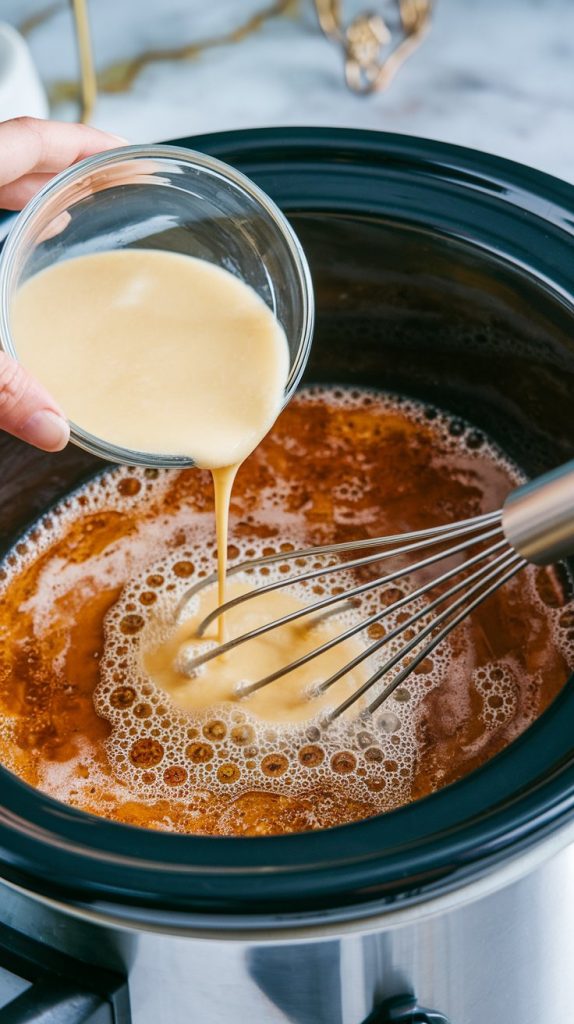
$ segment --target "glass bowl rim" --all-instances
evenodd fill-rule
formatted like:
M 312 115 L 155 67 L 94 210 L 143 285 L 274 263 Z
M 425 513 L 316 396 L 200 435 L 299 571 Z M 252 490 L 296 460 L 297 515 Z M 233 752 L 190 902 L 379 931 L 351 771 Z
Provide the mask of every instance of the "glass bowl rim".
M 182 163 L 223 180 L 238 192 L 243 192 L 262 209 L 269 220 L 273 222 L 287 247 L 297 279 L 302 307 L 302 326 L 295 357 L 292 363 L 283 398 L 282 409 L 287 405 L 294 393 L 304 372 L 311 346 L 315 316 L 313 288 L 311 274 L 304 251 L 290 223 L 274 201 L 246 175 L 224 162 L 199 151 L 167 144 L 136 144 L 112 149 L 88 157 L 56 175 L 32 198 L 18 215 L 5 241 L 0 258 L 0 349 L 17 360 L 17 353 L 11 335 L 9 309 L 9 288 L 12 270 L 24 232 L 40 213 L 48 198 L 96 172 L 130 161 L 143 159 Z M 74 422 L 70 422 L 70 440 L 79 447 L 110 462 L 148 467 L 177 468 L 191 467 L 196 465 L 191 457 L 138 451 L 113 444 L 88 432 Z

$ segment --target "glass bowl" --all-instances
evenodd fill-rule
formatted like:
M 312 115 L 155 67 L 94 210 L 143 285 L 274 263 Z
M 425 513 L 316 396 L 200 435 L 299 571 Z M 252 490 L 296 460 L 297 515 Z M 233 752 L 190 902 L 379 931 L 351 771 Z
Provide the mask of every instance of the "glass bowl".
M 29 203 L 16 220 L 7 239 L 0 262 L 0 346 L 15 359 L 19 358 L 10 325 L 11 301 L 17 289 L 28 278 L 54 263 L 90 253 L 129 248 L 157 249 L 194 256 L 219 265 L 251 286 L 271 309 L 284 330 L 289 344 L 290 368 L 283 402 L 287 404 L 301 378 L 310 350 L 314 317 L 314 303 L 311 276 L 305 256 L 291 225 L 272 200 L 246 176 L 218 160 L 198 152 L 169 145 L 147 146 L 136 145 L 113 150 L 88 158 L 52 179 Z M 107 460 L 132 465 L 172 467 L 193 466 L 192 458 L 131 450 L 113 444 L 84 430 L 80 423 L 70 423 L 72 441 L 80 447 Z

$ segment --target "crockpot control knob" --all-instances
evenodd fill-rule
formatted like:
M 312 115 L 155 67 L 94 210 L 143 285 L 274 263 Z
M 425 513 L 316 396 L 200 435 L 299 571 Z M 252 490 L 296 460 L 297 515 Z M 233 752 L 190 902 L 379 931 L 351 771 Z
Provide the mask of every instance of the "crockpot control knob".
M 395 996 L 379 1005 L 364 1022 L 364 1024 L 450 1024 L 448 1018 L 442 1013 L 419 1006 L 415 997 L 411 995 Z

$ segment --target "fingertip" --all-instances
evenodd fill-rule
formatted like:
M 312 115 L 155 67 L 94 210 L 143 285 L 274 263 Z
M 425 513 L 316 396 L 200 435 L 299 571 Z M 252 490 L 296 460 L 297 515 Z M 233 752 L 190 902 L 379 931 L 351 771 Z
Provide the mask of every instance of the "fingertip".
M 47 452 L 57 452 L 63 450 L 69 442 L 70 436 L 70 430 L 69 425 L 65 419 L 54 411 L 43 409 L 32 414 L 18 432 L 18 436 L 23 440 Z

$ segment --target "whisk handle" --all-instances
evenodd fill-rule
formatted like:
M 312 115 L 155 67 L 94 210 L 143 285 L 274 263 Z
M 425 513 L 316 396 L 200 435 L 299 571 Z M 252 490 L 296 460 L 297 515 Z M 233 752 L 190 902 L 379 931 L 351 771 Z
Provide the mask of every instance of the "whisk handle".
M 504 503 L 502 515 L 502 526 L 507 539 L 514 549 L 530 562 L 541 565 L 550 564 L 568 555 L 574 554 L 574 460 L 539 477 L 513 491 Z

